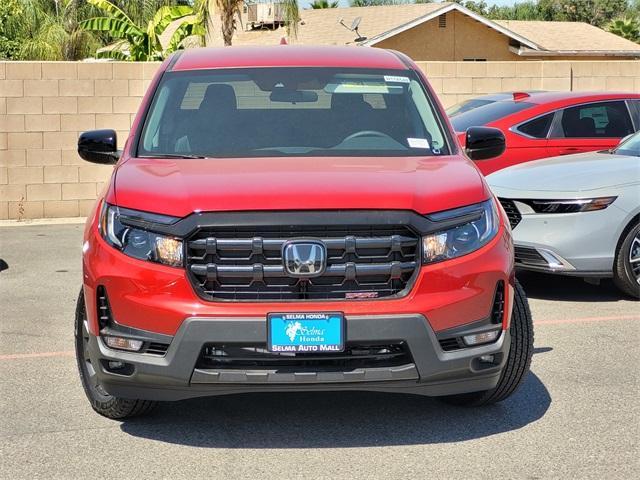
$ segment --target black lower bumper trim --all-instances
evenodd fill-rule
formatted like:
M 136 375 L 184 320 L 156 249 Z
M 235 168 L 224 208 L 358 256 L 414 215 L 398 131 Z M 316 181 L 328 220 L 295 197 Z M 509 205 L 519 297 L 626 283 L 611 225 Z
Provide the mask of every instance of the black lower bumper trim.
M 346 317 L 347 341 L 352 342 L 405 343 L 413 361 L 409 364 L 377 368 L 355 368 L 342 371 L 297 372 L 290 369 L 285 372 L 249 369 L 232 371 L 216 368 L 195 368 L 204 346 L 208 343 L 266 343 L 266 320 L 262 318 L 192 318 L 185 320 L 173 339 L 164 357 L 111 350 L 98 338 L 92 337 L 89 344 L 91 357 L 97 365 L 103 360 L 118 360 L 133 365 L 135 371 L 126 377 L 103 370 L 97 371 L 99 381 L 108 392 L 119 397 L 153 400 L 175 400 L 203 396 L 262 391 L 339 390 L 396 391 L 426 395 L 444 395 L 489 389 L 497 383 L 504 361 L 490 368 L 477 369 L 477 358 L 482 355 L 503 353 L 495 357 L 502 359 L 507 357 L 510 342 L 509 331 L 502 332 L 499 339 L 491 344 L 448 352 L 441 348 L 436 335 L 423 315 L 394 315 L 390 316 L 372 316 Z

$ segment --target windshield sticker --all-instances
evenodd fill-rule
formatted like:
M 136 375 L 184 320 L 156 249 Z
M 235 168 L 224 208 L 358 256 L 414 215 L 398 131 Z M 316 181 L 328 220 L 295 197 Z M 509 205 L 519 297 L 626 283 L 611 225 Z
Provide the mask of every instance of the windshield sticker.
M 423 138 L 407 138 L 408 145 L 412 148 L 430 149 L 430 145 L 428 140 Z
M 385 82 L 406 83 L 410 83 L 410 79 L 408 77 L 400 76 L 384 76 L 384 78 Z
M 381 83 L 375 84 L 377 83 L 350 81 L 346 81 L 344 82 L 327 84 L 324 90 L 328 93 L 351 93 L 374 94 L 389 94 L 389 87 L 385 84 Z

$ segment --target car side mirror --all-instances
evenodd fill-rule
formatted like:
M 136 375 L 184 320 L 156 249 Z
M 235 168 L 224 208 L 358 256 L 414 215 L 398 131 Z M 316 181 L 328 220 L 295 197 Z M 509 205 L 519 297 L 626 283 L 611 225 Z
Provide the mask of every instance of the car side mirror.
M 476 127 L 470 127 L 466 132 L 466 140 L 465 151 L 468 157 L 474 161 L 490 159 L 499 156 L 505 151 L 506 145 L 505 137 L 501 130 L 489 127 L 480 126 Z
M 102 130 L 94 130 L 81 133 L 78 140 L 78 153 L 81 158 L 89 162 L 106 165 L 115 165 L 120 157 L 120 153 L 117 149 L 117 136 L 115 131 L 110 129 L 104 129 Z

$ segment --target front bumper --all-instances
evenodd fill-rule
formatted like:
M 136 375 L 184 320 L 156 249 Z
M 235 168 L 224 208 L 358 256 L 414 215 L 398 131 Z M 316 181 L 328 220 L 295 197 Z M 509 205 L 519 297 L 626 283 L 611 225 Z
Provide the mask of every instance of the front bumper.
M 402 315 L 346 316 L 347 342 L 401 341 L 407 344 L 411 357 L 411 362 L 401 366 L 351 369 L 346 371 L 287 372 L 281 373 L 276 370 L 195 368 L 203 347 L 208 342 L 245 343 L 266 344 L 266 320 L 262 318 L 187 318 L 173 338 L 164 356 L 124 352 L 107 348 L 99 337 L 91 335 L 89 348 L 92 364 L 100 366 L 97 371 L 99 381 L 108 392 L 118 397 L 154 400 L 177 400 L 195 397 L 261 391 L 346 390 L 390 391 L 438 396 L 485 390 L 495 387 L 508 354 L 510 342 L 509 331 L 505 329 L 494 343 L 451 351 L 443 351 L 438 340 L 448 335 L 446 331 L 436 334 L 422 314 Z M 109 361 L 124 362 L 129 365 L 128 375 L 122 375 L 105 368 Z M 469 325 L 469 331 L 498 327 L 481 321 Z M 481 362 L 479 357 L 493 354 L 494 363 Z M 466 328 L 456 327 L 455 336 L 463 335 Z
M 605 209 L 599 211 L 563 214 L 535 214 L 527 212 L 528 206 L 516 201 L 516 205 L 522 214 L 522 220 L 513 230 L 516 267 L 529 270 L 568 275 L 606 277 L 612 275 L 615 252 L 621 229 L 625 224 L 626 213 L 612 205 Z

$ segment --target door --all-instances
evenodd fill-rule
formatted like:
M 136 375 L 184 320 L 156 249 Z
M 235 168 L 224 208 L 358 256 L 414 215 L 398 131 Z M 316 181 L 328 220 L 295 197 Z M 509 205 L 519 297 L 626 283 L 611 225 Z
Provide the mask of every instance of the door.
M 552 126 L 547 143 L 547 151 L 549 156 L 554 156 L 609 149 L 615 147 L 621 138 L 633 132 L 634 130 L 629 111 L 624 100 L 618 101 L 596 102 L 566 108 L 559 111 Z

